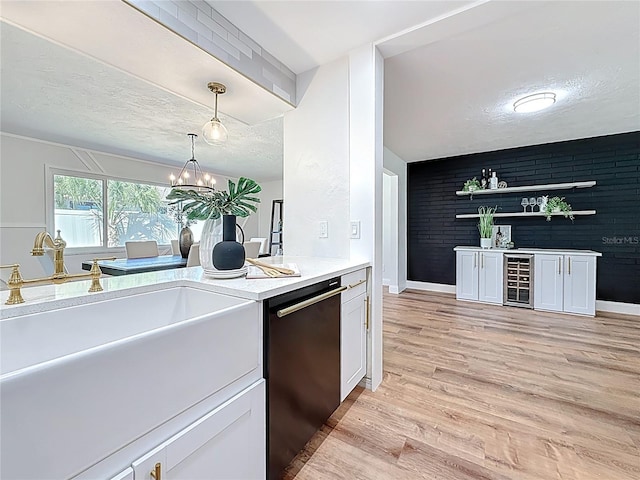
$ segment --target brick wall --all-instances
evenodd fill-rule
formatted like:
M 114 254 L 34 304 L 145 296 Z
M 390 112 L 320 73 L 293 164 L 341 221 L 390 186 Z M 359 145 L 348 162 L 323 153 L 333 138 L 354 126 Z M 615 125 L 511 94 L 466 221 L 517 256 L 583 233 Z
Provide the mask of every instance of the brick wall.
M 597 299 L 640 304 L 640 132 L 629 133 L 489 152 L 408 164 L 408 280 L 455 285 L 455 256 L 452 249 L 457 245 L 479 245 L 479 235 L 476 227 L 477 219 L 456 219 L 455 214 L 476 213 L 479 205 L 499 207 L 499 212 L 522 212 L 521 197 L 548 195 L 565 197 L 574 210 L 597 210 L 596 216 L 576 216 L 574 223 L 562 217 L 553 217 L 549 223 L 542 217 L 527 218 L 511 217 L 496 219 L 496 224 L 512 225 L 512 239 L 517 247 L 589 249 L 604 254 L 598 259 L 597 286 Z M 497 171 L 500 180 L 505 180 L 511 186 L 595 180 L 597 184 L 592 188 L 489 195 L 469 197 L 455 195 L 467 179 L 481 176 L 481 168 L 491 168 Z

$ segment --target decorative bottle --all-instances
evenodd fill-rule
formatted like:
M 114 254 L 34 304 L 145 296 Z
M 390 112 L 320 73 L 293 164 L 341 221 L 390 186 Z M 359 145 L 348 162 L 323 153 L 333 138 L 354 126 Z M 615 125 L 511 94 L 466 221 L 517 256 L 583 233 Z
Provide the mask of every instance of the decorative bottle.
M 497 189 L 498 187 L 498 180 L 497 175 L 495 171 L 494 172 L 493 170 L 492 175 L 489 180 L 490 184 L 490 189 Z
M 483 168 L 482 170 L 481 181 L 481 185 L 482 189 L 486 189 L 487 187 L 487 182 L 486 169 Z

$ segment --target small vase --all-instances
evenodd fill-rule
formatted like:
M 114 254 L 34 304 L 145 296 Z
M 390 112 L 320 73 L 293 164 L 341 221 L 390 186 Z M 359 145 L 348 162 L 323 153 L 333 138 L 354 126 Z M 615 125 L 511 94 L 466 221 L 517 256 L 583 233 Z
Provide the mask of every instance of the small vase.
M 492 240 L 491 238 L 480 238 L 480 247 L 484 249 L 487 249 L 491 248 Z
M 223 215 L 223 241 L 215 245 L 213 252 L 213 265 L 218 270 L 232 270 L 239 269 L 244 265 L 245 259 L 245 251 L 243 245 L 235 241 L 236 237 L 236 215 Z
M 179 246 L 182 258 L 187 258 L 191 247 L 193 243 L 193 234 L 191 230 L 187 225 L 181 231 L 179 235 Z

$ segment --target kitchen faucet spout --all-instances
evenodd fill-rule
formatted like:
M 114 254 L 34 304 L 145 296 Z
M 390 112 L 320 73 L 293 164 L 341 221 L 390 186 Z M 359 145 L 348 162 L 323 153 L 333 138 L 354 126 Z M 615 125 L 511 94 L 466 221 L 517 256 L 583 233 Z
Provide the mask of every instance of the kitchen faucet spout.
M 53 276 L 65 275 L 64 258 L 64 249 L 66 246 L 66 242 L 61 237 L 60 230 L 57 230 L 57 234 L 54 240 L 47 231 L 39 232 L 36 236 L 34 242 L 34 246 L 31 252 L 31 256 L 42 256 L 45 252 L 44 247 L 46 246 L 54 250 L 54 271 Z

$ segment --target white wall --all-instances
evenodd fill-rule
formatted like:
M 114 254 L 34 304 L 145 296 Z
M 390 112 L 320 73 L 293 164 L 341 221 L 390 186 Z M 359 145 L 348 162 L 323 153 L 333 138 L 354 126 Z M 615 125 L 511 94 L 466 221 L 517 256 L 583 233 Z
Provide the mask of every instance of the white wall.
M 63 145 L 2 133 L 0 137 L 0 264 L 19 263 L 24 278 L 42 277 L 45 273 L 42 263 L 42 257 L 32 257 L 30 253 L 36 233 L 46 229 L 53 234 L 53 226 L 46 211 L 45 198 L 50 167 L 83 173 L 94 173 L 122 179 L 162 184 L 167 183 L 170 172 L 176 173 L 180 168 Z M 104 256 L 105 249 L 97 248 L 78 254 L 65 251 L 67 268 L 71 273 L 80 272 L 82 261 L 98 256 Z M 252 224 L 247 223 L 247 235 L 258 236 L 258 213 L 250 217 Z M 226 190 L 227 178 L 215 174 L 218 188 Z M 109 255 L 125 257 L 124 248 L 109 250 Z M 2 271 L 2 279 L 7 278 L 7 272 Z
M 397 262 L 396 266 L 397 270 L 397 288 L 390 284 L 389 289 L 390 293 L 398 293 L 407 288 L 407 192 L 407 163 L 386 147 L 384 149 L 384 168 L 397 176 Z
M 397 289 L 398 279 L 398 176 L 385 171 L 383 175 L 383 235 L 382 239 L 383 253 L 382 267 L 383 275 L 383 285 Z
M 349 258 L 349 65 L 347 57 L 297 76 L 298 108 L 284 115 L 284 254 L 291 255 L 344 258 Z M 328 221 L 328 238 L 319 238 L 320 221 Z
M 381 55 L 373 45 L 366 45 L 351 52 L 349 56 L 350 170 L 350 220 L 361 222 L 361 237 L 350 241 L 351 258 L 368 260 L 371 264 L 370 285 L 370 316 L 368 342 L 368 365 L 367 376 L 374 391 L 382 381 L 383 367 L 382 326 L 382 179 L 383 157 L 383 60 Z

